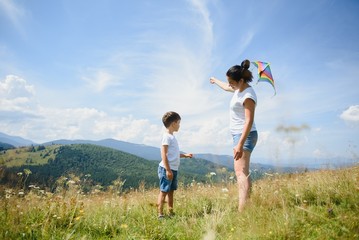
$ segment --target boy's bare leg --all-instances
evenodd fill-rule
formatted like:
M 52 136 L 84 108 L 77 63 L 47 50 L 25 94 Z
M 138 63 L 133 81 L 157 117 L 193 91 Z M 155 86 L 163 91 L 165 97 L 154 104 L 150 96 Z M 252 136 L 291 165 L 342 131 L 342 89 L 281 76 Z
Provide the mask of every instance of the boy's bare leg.
M 167 193 L 165 192 L 160 191 L 159 195 L 158 196 L 158 203 L 157 201 L 158 209 L 158 214 L 159 216 L 163 216 L 163 207 Z
M 167 197 L 168 195 L 168 210 L 170 215 L 173 214 L 173 210 L 174 194 L 174 190 L 170 190 L 172 191 L 168 192 Z
M 249 165 L 251 153 L 248 151 L 243 151 L 243 155 L 242 156 L 239 160 L 235 161 L 234 162 L 234 166 L 238 184 L 239 194 L 239 201 L 238 210 L 241 212 L 244 208 L 247 198 L 248 200 L 251 184 L 249 174 Z

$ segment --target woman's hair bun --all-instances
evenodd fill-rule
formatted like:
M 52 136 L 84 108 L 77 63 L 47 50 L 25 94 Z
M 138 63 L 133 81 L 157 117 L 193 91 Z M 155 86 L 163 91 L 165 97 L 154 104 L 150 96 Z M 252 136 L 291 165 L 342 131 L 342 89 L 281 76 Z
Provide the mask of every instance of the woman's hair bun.
M 243 67 L 245 69 L 249 69 L 250 65 L 250 61 L 246 59 L 247 60 L 245 60 L 241 63 L 241 67 Z

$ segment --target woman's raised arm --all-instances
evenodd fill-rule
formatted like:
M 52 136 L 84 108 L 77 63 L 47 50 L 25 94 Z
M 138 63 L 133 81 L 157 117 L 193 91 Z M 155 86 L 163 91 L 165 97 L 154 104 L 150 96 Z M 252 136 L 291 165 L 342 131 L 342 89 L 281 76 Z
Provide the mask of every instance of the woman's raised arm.
M 216 77 L 211 77 L 210 79 L 210 83 L 212 84 L 216 84 L 218 86 L 222 89 L 229 92 L 233 92 L 235 91 L 231 88 L 233 87 L 230 87 L 228 83 L 223 82 L 218 79 L 214 78 Z

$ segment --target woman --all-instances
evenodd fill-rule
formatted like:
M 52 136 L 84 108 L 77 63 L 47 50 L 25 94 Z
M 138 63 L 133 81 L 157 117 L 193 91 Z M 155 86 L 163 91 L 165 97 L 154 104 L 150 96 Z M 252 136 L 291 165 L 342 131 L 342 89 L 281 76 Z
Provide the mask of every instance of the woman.
M 251 71 L 249 70 L 250 64 L 250 60 L 244 60 L 240 66 L 236 65 L 230 68 L 226 73 L 228 84 L 213 77 L 210 78 L 210 82 L 217 85 L 224 90 L 234 93 L 230 103 L 230 129 L 233 139 L 234 167 L 237 179 L 239 191 L 239 201 L 238 210 L 241 212 L 244 208 L 246 201 L 249 196 L 251 185 L 249 173 L 249 166 L 251 154 L 256 144 L 258 137 L 254 120 L 255 109 L 257 101 L 256 95 L 253 89 L 249 84 L 253 78 Z

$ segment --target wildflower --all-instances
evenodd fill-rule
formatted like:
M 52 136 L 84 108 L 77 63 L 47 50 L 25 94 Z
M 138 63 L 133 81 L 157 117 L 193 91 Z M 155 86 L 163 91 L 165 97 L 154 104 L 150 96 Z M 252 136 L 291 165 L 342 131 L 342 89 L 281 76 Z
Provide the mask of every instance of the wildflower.
M 75 221 L 78 221 L 82 218 L 79 216 L 75 218 Z
M 210 172 L 211 177 L 212 176 L 216 176 L 216 173 L 214 172 Z
M 230 191 L 226 188 L 222 188 L 222 192 L 228 192 Z
M 129 228 L 128 227 L 128 225 L 126 224 L 122 224 L 121 223 L 120 228 L 125 229 Z
M 22 176 L 24 174 L 22 172 L 18 172 L 17 174 L 18 176 Z
M 12 189 L 7 189 L 4 191 L 8 194 L 11 194 L 12 193 Z
M 24 173 L 28 176 L 28 175 L 32 174 L 31 170 L 27 169 L 24 169 Z
M 23 193 L 25 192 L 21 191 L 17 193 L 19 194 L 17 195 L 23 196 L 25 194 Z

